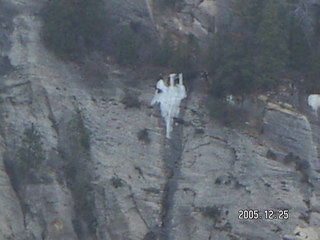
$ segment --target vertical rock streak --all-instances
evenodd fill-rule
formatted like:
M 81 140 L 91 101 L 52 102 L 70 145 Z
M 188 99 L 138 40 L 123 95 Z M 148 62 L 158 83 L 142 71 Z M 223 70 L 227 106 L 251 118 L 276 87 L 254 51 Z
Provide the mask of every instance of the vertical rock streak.
M 162 221 L 160 240 L 167 240 L 172 239 L 171 228 L 172 230 L 172 223 L 174 207 L 174 197 L 177 190 L 180 172 L 182 149 L 182 143 L 181 139 L 182 133 L 182 126 L 178 126 L 174 131 L 174 137 L 171 139 L 167 139 L 165 147 L 165 152 L 163 157 L 164 159 L 165 166 L 164 166 L 167 177 L 167 181 L 164 188 L 164 192 L 162 200 L 161 223 Z

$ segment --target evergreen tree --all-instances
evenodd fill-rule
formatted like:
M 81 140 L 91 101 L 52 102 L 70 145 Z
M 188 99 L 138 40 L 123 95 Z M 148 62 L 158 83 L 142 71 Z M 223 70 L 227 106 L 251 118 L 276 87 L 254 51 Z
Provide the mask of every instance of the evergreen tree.
M 37 169 L 44 160 L 45 158 L 45 154 L 41 144 L 43 144 L 41 139 L 42 137 L 40 133 L 35 129 L 33 125 L 32 124 L 31 128 L 27 128 L 24 132 L 23 138 L 22 139 L 21 146 L 18 151 L 18 164 L 21 168 L 22 171 L 27 171 L 30 169 Z
M 288 64 L 289 51 L 288 48 L 288 32 L 285 25 L 285 15 L 282 7 L 278 0 L 268 0 L 262 12 L 262 17 L 256 35 L 256 49 L 255 64 L 257 73 L 256 80 L 257 85 L 259 88 L 268 89 L 275 87 L 279 81 L 279 75 L 285 68 Z
M 320 35 L 320 6 L 315 4 L 314 6 L 315 10 L 314 17 L 314 31 L 317 44 L 319 43 Z
M 214 76 L 214 80 L 211 91 L 214 96 L 218 97 L 222 97 L 228 94 L 239 94 L 248 93 L 253 90 L 253 81 L 254 71 L 252 59 L 247 43 L 244 39 L 238 39 L 236 40 L 229 36 L 229 35 L 233 33 L 229 33 L 224 36 L 217 37 L 215 45 L 215 53 L 216 57 L 207 61 L 211 68 L 211 72 Z
M 197 56 L 199 51 L 199 47 L 197 41 L 194 37 L 190 37 L 186 42 L 178 42 L 174 48 L 172 54 L 171 58 L 169 61 L 169 66 L 179 72 L 192 71 L 197 63 L 196 62 Z
M 118 31 L 115 35 L 114 44 L 114 53 L 119 63 L 124 64 L 131 64 L 137 61 L 138 61 L 138 44 L 136 36 L 135 38 L 135 33 L 131 27 L 126 25 L 124 26 L 118 26 Z
M 104 10 L 105 6 L 103 0 L 79 0 L 75 1 L 71 0 L 53 0 L 48 2 L 43 14 L 43 21 L 42 36 L 45 46 L 52 51 L 59 57 L 66 59 L 70 59 L 71 55 L 76 55 L 84 50 L 88 50 L 96 48 L 98 44 L 101 40 L 107 24 Z
M 155 53 L 154 63 L 159 66 L 164 67 L 175 69 L 175 71 L 192 71 L 196 63 L 196 60 L 198 56 L 199 48 L 197 40 L 193 36 L 189 37 L 186 42 L 175 42 L 170 34 L 166 34 L 163 39 L 159 47 Z
M 262 10 L 265 4 L 265 0 L 238 0 L 232 5 L 232 9 L 234 14 L 234 20 L 236 25 L 241 25 L 241 27 L 246 34 L 254 34 L 257 30 L 259 24 L 261 20 L 261 8 Z
M 320 78 L 319 80 L 320 72 L 320 45 L 314 52 L 311 57 L 310 60 L 309 64 L 307 68 L 307 72 L 306 91 L 309 93 L 319 93 L 320 91 Z
M 170 59 L 172 59 L 174 48 L 174 43 L 172 37 L 171 38 L 170 34 L 166 34 L 163 39 L 160 45 L 155 54 L 154 63 L 159 66 L 164 67 L 168 67 L 169 65 Z
M 240 0 L 233 5 L 235 16 L 235 26 L 228 31 L 218 33 L 209 51 L 210 56 L 207 59 L 208 67 L 214 77 L 214 81 L 212 93 L 216 96 L 224 96 L 227 94 L 242 94 L 251 92 L 258 89 L 265 90 L 273 88 L 278 84 L 279 73 L 284 70 L 288 63 L 289 52 L 288 49 L 288 33 L 285 29 L 285 14 L 278 0 L 251 0 L 253 1 Z M 235 28 L 242 29 L 234 31 Z
M 288 41 L 290 55 L 289 56 L 289 67 L 290 67 L 295 70 L 305 70 L 306 67 L 308 63 L 308 59 L 310 55 L 309 52 L 309 47 L 306 36 L 298 22 L 294 17 L 292 17 L 289 22 L 289 43 Z

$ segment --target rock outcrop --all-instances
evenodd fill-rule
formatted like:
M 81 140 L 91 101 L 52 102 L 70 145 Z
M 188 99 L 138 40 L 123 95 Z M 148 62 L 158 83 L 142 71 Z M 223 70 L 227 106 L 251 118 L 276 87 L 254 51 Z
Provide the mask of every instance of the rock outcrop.
M 90 76 L 81 74 L 82 66 L 60 61 L 43 47 L 39 34 L 41 26 L 40 12 L 42 1 L 0 0 L 0 44 L 1 48 L 0 69 L 0 187 L 0 239 L 8 240 L 113 239 L 151 240 L 160 239 L 184 240 L 191 239 L 242 239 L 308 239 L 319 239 L 320 232 L 319 145 L 319 123 L 311 112 L 284 106 L 266 97 L 251 102 L 253 108 L 261 108 L 261 132 L 249 125 L 233 129 L 224 127 L 210 119 L 203 102 L 203 94 L 196 89 L 183 101 L 181 113 L 182 120 L 177 118 L 171 140 L 165 138 L 165 128 L 159 112 L 149 107 L 154 91 L 155 79 L 148 79 L 140 84 L 131 84 L 139 80 L 138 73 L 107 61 L 97 60 L 109 77 L 102 79 L 103 87 L 92 84 Z M 216 1 L 185 1 L 175 17 L 166 20 L 159 16 L 153 1 L 110 1 L 122 17 L 144 22 L 150 31 L 157 31 L 165 26 L 183 33 L 190 32 L 201 38 L 212 31 L 211 22 L 216 15 Z M 20 151 L 34 140 L 24 133 L 26 129 L 36 129 L 42 138 L 39 144 L 44 153 L 38 166 L 22 169 L 23 156 Z M 265 219 L 264 210 L 289 210 L 289 219 Z M 252 220 L 238 219 L 240 210 L 259 209 L 262 219 Z M 99 57 L 91 56 L 94 62 Z

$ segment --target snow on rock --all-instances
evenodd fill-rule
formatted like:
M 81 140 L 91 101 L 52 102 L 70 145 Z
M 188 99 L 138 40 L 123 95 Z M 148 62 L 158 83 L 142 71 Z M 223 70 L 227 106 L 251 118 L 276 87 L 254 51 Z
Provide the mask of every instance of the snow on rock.
M 180 111 L 180 105 L 182 100 L 187 97 L 185 87 L 183 84 L 183 76 L 181 72 L 179 75 L 179 80 L 177 83 L 177 74 L 173 73 L 169 75 L 169 83 L 162 79 L 159 80 L 156 85 L 156 90 L 155 95 L 151 102 L 151 105 L 154 105 L 159 102 L 160 106 L 161 114 L 165 121 L 166 125 L 166 137 L 170 139 L 170 134 L 173 129 L 173 118 L 178 118 Z
M 226 100 L 229 104 L 234 105 L 235 105 L 236 101 L 235 103 L 235 99 L 233 95 L 227 95 L 226 98 Z
M 309 94 L 308 100 L 308 104 L 315 112 L 317 116 L 318 116 L 317 112 L 319 107 L 320 107 L 320 95 L 318 94 L 311 94 L 310 96 Z
M 294 235 L 298 237 L 297 238 L 302 240 L 304 239 L 313 240 L 317 240 L 319 239 L 318 235 L 314 229 L 310 227 L 300 227 L 298 225 L 294 231 Z

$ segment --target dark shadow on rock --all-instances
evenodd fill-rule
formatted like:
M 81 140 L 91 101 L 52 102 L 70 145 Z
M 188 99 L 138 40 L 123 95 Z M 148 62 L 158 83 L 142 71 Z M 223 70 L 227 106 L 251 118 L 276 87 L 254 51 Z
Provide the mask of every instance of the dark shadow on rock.
M 14 70 L 14 68 L 11 64 L 10 60 L 9 60 L 8 56 L 3 56 L 1 57 L 0 58 L 0 76 L 2 76 L 7 74 Z

